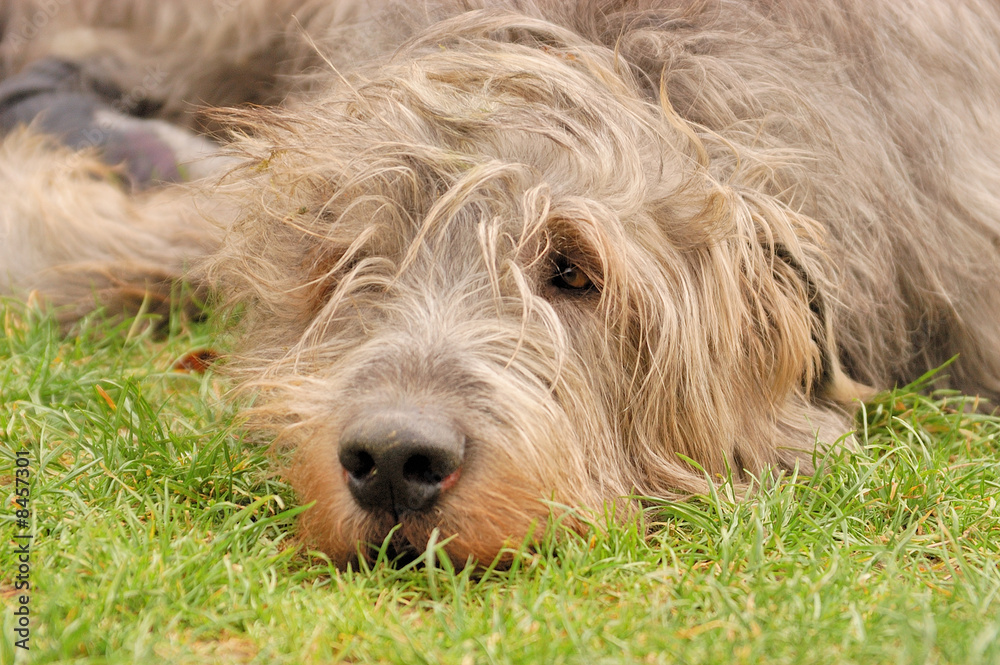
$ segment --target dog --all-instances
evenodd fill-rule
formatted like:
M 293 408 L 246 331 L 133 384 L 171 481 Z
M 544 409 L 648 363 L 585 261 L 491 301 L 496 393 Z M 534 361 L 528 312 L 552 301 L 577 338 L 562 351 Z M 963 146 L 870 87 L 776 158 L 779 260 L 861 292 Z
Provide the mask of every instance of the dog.
M 981 0 L 675 0 L 474 0 L 384 4 L 317 2 L 133 5 L 108 0 L 59 5 L 42 31 L 5 60 L 6 88 L 24 105 L 46 73 L 69 67 L 76 79 L 42 86 L 49 97 L 8 131 L 0 157 L 5 193 L 2 203 L 7 290 L 36 289 L 55 302 L 119 303 L 126 310 L 185 276 L 241 312 L 230 369 L 239 385 L 258 396 L 249 421 L 293 453 L 285 473 L 308 508 L 300 524 L 306 540 L 344 566 L 389 539 L 396 554 L 418 553 L 436 539 L 454 561 L 489 562 L 557 518 L 583 529 L 577 508 L 627 515 L 646 497 L 675 498 L 706 490 L 721 475 L 744 487 L 768 473 L 811 470 L 817 444 L 843 440 L 860 401 L 955 358 L 944 385 L 996 401 L 1000 383 L 1000 8 Z M 89 127 L 98 115 L 117 117 L 93 143 L 82 145 L 57 123 Z M 7 43 L 38 6 L 16 4 L 3 21 Z M 164 62 L 160 78 L 130 96 L 144 64 Z M 185 159 L 214 174 L 179 183 Z M 190 114 L 193 103 L 231 109 Z

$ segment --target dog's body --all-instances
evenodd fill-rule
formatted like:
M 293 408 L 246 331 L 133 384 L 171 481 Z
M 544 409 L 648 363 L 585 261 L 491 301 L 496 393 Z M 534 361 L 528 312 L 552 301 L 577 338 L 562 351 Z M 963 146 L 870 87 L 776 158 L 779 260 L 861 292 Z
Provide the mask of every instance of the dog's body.
M 306 2 L 296 22 L 331 60 L 329 67 L 296 41 L 296 29 L 269 30 L 257 4 L 251 37 L 238 34 L 223 43 L 286 55 L 271 62 L 247 56 L 264 88 L 238 84 L 211 94 L 236 57 L 198 75 L 182 52 L 151 90 L 167 100 L 151 117 L 193 127 L 177 111 L 184 99 L 224 105 L 256 100 L 273 106 L 231 114 L 241 165 L 200 201 L 184 185 L 156 185 L 133 195 L 95 174 L 107 167 L 18 129 L 4 141 L 0 179 L 32 194 L 0 200 L 1 229 L 14 239 L 0 256 L 12 289 L 39 286 L 55 299 L 97 286 L 110 298 L 179 272 L 184 262 L 211 256 L 193 275 L 245 308 L 235 371 L 263 396 L 256 418 L 297 451 L 289 476 L 310 508 L 303 523 L 312 541 L 342 563 L 398 525 L 396 545 L 417 550 L 439 528 L 453 557 L 487 559 L 546 519 L 552 504 L 595 508 L 633 494 L 667 496 L 705 488 L 705 472 L 742 477 L 809 463 L 817 438 L 830 443 L 849 428 L 857 399 L 960 356 L 948 371 L 951 386 L 992 399 L 1000 394 L 1000 12 L 992 3 L 842 0 L 553 2 L 432 3 L 415 10 Z M 168 21 L 137 14 L 106 29 L 134 36 Z M 41 75 L 24 47 L 8 64 L 8 81 Z M 290 61 L 300 71 L 317 64 L 323 72 L 299 80 L 278 77 Z M 88 188 L 84 215 L 67 215 L 65 200 Z M 77 29 L 101 23 L 83 10 L 64 20 Z M 55 252 L 46 238 L 70 236 L 78 239 Z M 346 47 L 344 35 L 366 35 L 365 45 Z M 65 180 L 56 195 L 43 187 L 54 176 Z

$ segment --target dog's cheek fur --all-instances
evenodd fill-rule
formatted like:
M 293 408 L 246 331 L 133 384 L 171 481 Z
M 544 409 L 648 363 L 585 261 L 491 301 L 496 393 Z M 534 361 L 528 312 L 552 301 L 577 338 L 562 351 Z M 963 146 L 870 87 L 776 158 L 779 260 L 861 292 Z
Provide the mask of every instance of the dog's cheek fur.
M 629 321 L 622 325 L 629 355 L 619 359 L 623 368 L 637 367 L 633 380 L 617 381 L 628 388 L 620 398 L 625 448 L 635 455 L 640 491 L 657 495 L 678 487 L 695 487 L 705 477 L 681 460 L 681 455 L 698 461 L 712 477 L 732 471 L 737 480 L 798 463 L 807 470 L 817 434 L 832 442 L 850 428 L 850 418 L 834 404 L 810 400 L 811 387 L 821 382 L 824 370 L 839 373 L 839 366 L 824 364 L 826 330 L 800 266 L 822 262 L 822 238 L 815 223 L 765 198 L 719 186 L 708 180 L 674 194 L 673 211 L 678 210 L 677 199 L 690 198 L 688 209 L 699 211 L 681 227 L 715 227 L 718 231 L 698 242 L 673 242 L 668 234 L 679 224 L 676 218 L 661 220 L 664 238 L 639 244 L 622 268 L 632 273 L 619 281 L 624 292 L 608 294 L 611 301 L 629 302 Z M 795 257 L 794 263 L 781 258 L 776 248 Z M 697 215 L 711 216 L 711 223 L 700 224 Z M 649 210 L 662 212 L 666 207 L 651 203 Z

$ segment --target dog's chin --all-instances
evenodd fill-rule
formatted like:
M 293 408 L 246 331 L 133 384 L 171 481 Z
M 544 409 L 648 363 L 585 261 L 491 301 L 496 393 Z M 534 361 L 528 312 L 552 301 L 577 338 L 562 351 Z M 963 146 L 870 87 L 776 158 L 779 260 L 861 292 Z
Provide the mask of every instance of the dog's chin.
M 515 548 L 527 537 L 528 533 L 502 535 L 484 533 L 492 529 L 484 528 L 482 532 L 470 533 L 466 530 L 459 532 L 448 526 L 447 514 L 437 512 L 433 514 L 419 513 L 404 514 L 398 517 L 387 514 L 370 517 L 367 536 L 358 539 L 358 553 L 370 562 L 383 559 L 398 568 L 417 561 L 431 549 L 440 546 L 432 555 L 424 558 L 422 563 L 443 558 L 441 550 L 455 568 L 493 566 L 502 568 L 509 564 Z
M 381 558 L 396 567 L 401 567 L 414 562 L 427 550 L 428 539 L 414 536 L 422 535 L 422 531 L 418 534 L 413 533 L 413 527 L 406 528 L 405 522 L 413 520 L 398 519 L 386 514 L 376 525 L 371 525 L 370 536 L 359 541 L 359 554 L 370 562 Z

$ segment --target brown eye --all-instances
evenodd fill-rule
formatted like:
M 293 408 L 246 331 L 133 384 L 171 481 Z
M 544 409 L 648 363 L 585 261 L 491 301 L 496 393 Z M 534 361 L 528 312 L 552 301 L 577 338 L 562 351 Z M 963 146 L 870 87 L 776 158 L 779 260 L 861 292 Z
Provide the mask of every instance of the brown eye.
M 562 290 L 582 291 L 587 290 L 593 287 L 592 281 L 584 271 L 565 257 L 556 257 L 554 269 L 554 274 L 551 281 L 552 285 Z

